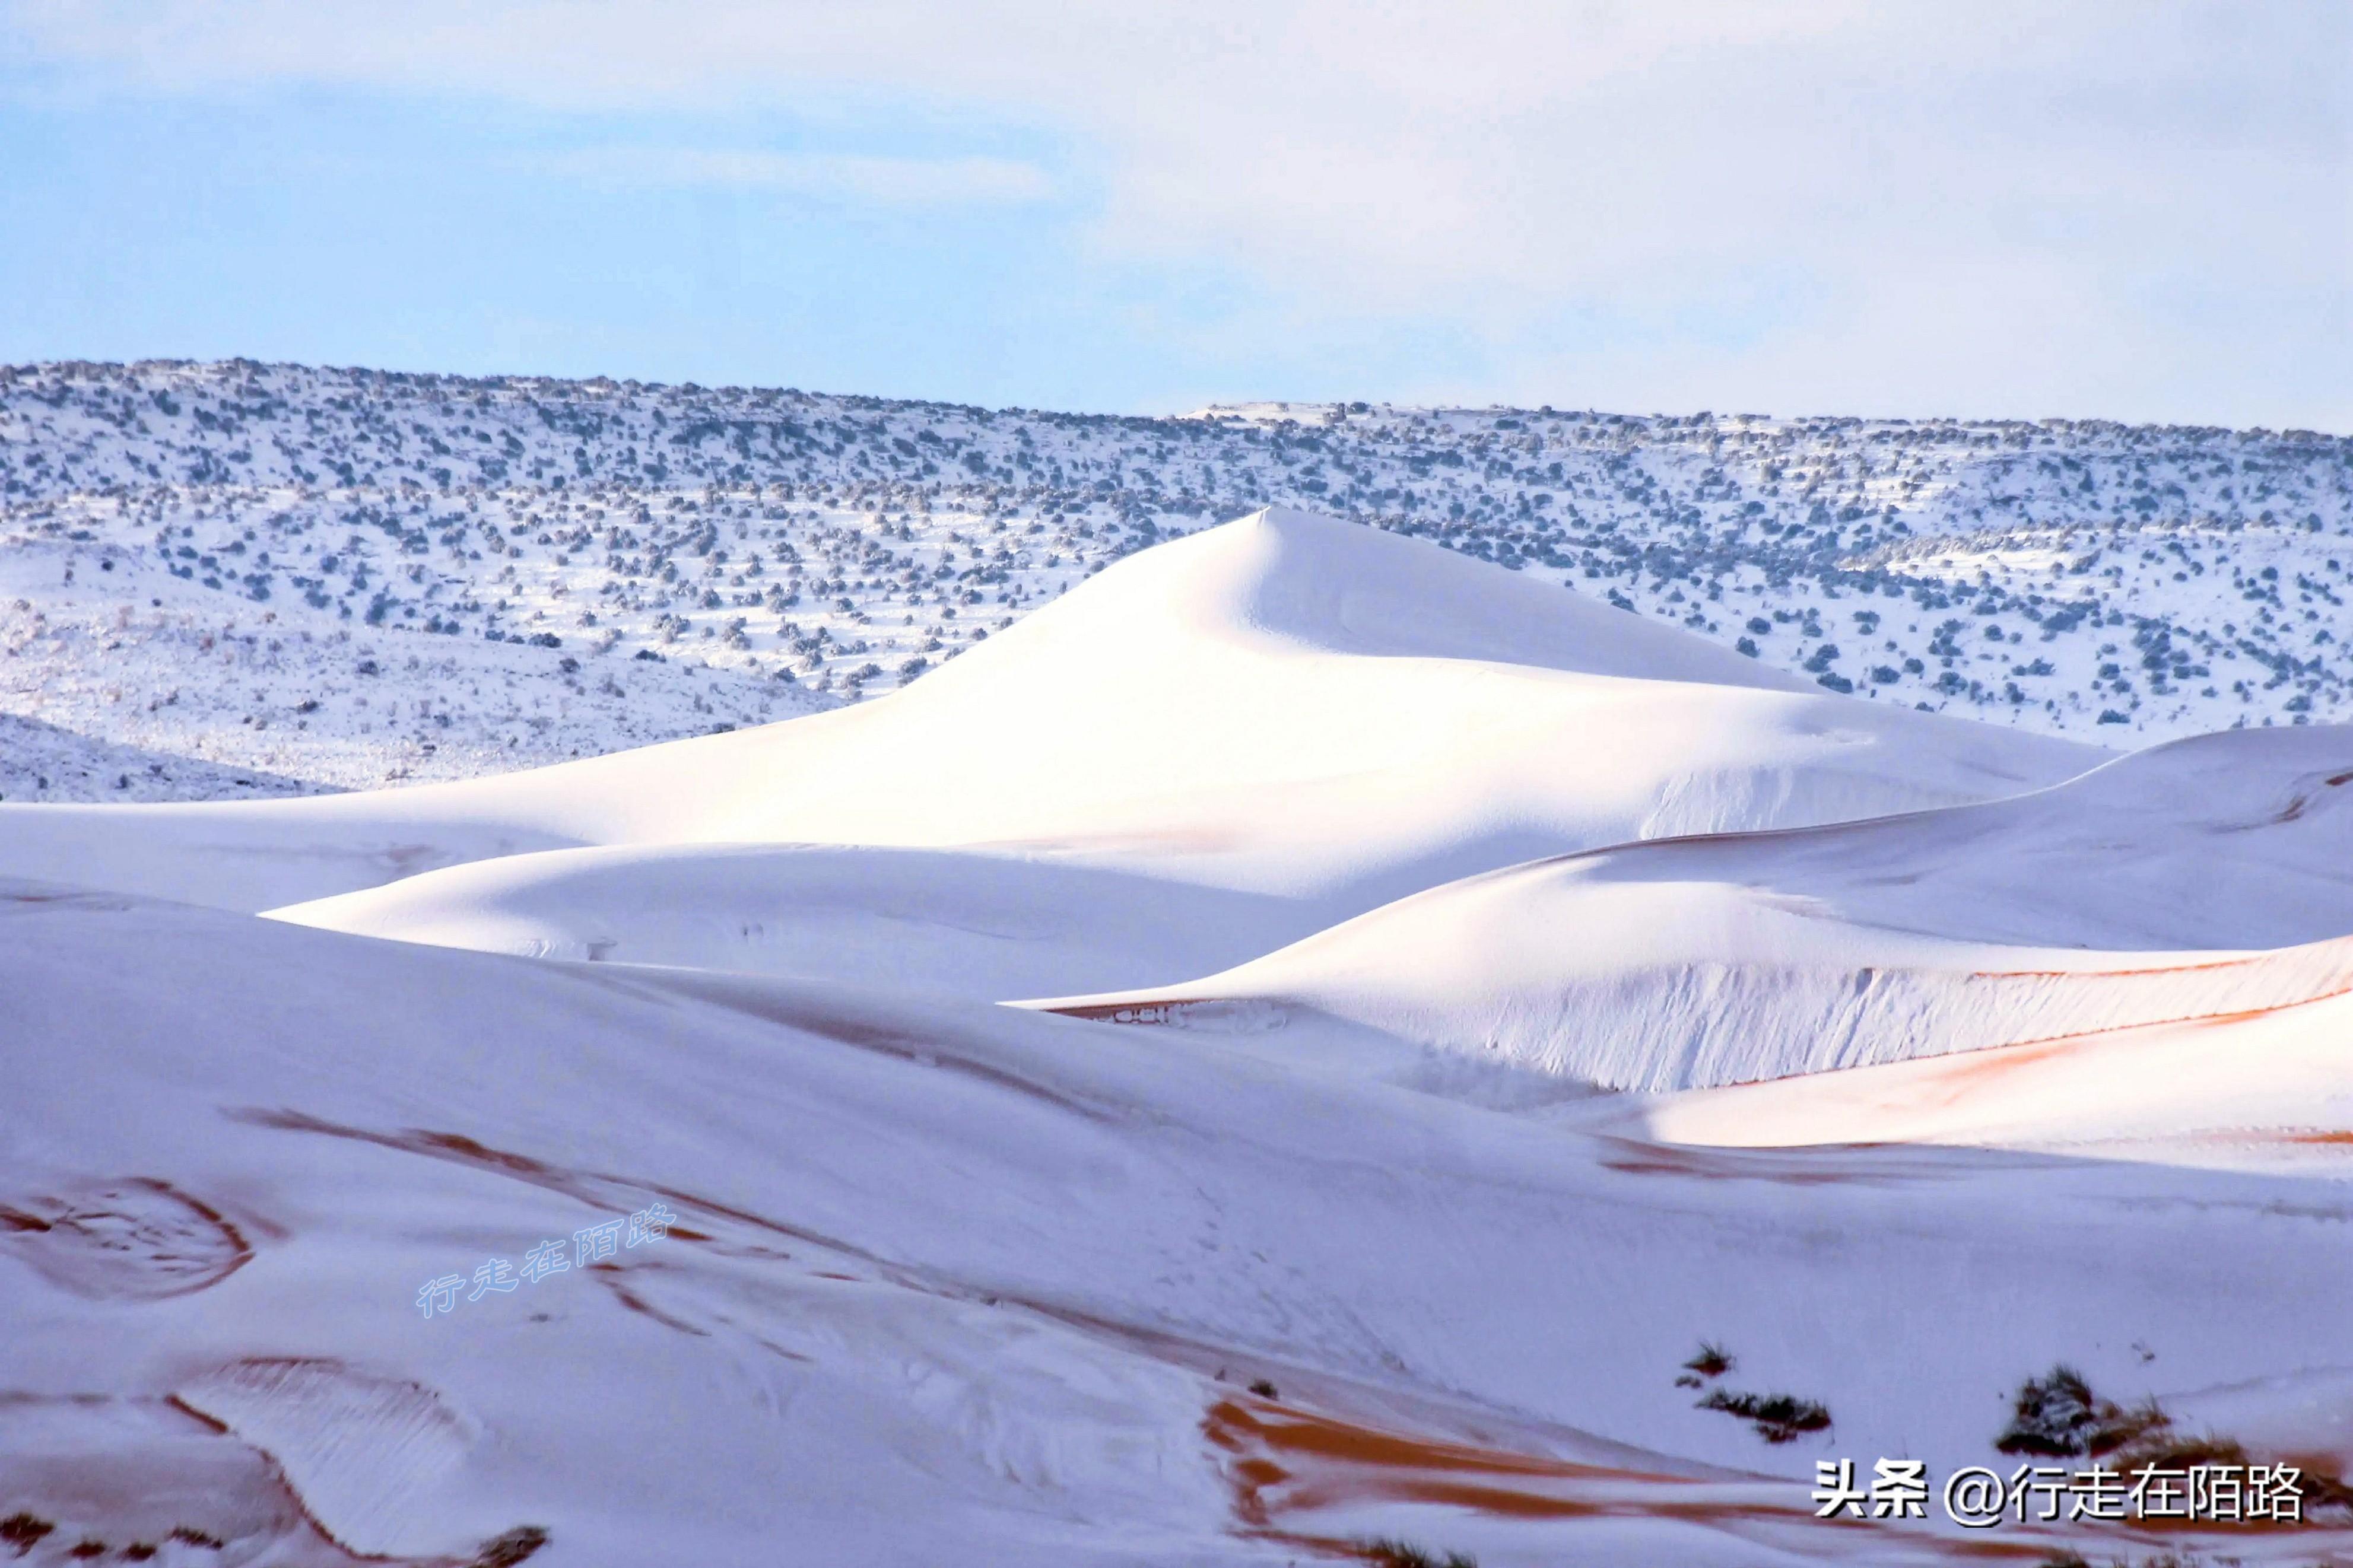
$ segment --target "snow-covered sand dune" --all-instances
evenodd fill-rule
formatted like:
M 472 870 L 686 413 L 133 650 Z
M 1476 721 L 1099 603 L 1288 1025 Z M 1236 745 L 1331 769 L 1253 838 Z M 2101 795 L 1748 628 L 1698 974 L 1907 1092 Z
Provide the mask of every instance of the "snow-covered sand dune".
M 2063 785 L 1998 802 L 1794 830 L 1658 840 L 1533 863 L 1423 892 L 1222 973 L 1165 986 L 1037 1003 L 1074 1016 L 1236 1033 L 1271 1049 L 1428 1077 L 1427 1054 L 1616 1089 L 1659 1090 L 1722 1085 L 2297 1005 L 2353 988 L 2352 737 L 2334 730 L 2232 732 L 2169 744 L 2116 761 Z
M 1669 886 L 1618 889 L 1599 899 L 1514 875 L 1424 896 L 1236 969 L 1174 987 L 1040 1001 L 1030 1005 L 1066 1016 L 1228 1036 L 1265 1052 L 1437 1088 L 1452 1074 L 1480 1070 L 1604 1089 L 1654 1091 L 1734 1084 L 2296 1005 L 2353 991 L 2353 938 L 2262 952 L 2115 952 L 1943 942 L 1845 927 L 1724 889 Z
M 1285 944 L 1317 924 L 1318 907 L 1284 898 L 1055 858 L 942 849 L 820 846 L 688 845 L 575 849 L 490 859 L 272 911 L 273 918 L 361 934 L 540 957 L 676 965 L 839 979 L 992 1000 L 1078 989 L 1111 989 L 1218 970 Z
M 2353 665 L 2335 656 L 2352 629 L 2353 437 L 2277 431 L 2010 421 L 1623 416 L 1583 410 L 1257 404 L 1156 419 L 976 408 L 795 391 L 404 374 L 243 362 L 0 366 L 0 709 L 58 728 L 0 742 L 0 794 L 12 801 L 246 798 L 275 773 L 307 791 L 472 777 L 762 721 L 916 681 L 1141 547 L 1271 503 L 1331 512 L 1603 600 L 1864 700 L 2128 747 L 2234 725 L 2284 725 L 2353 715 Z
M 1786 826 L 1994 796 L 2069 777 L 2107 756 L 2095 748 L 1836 699 L 1703 642 L 1423 543 L 1296 513 L 1270 511 L 1136 555 L 905 691 L 852 709 L 502 777 L 403 790 L 228 805 L 0 808 L 0 868 L 252 910 L 377 885 L 409 871 L 534 848 L 590 845 L 767 842 L 975 847 L 1099 865 L 1143 865 L 1180 879 L 1366 908 L 1433 882 L 1545 854 L 1662 834 Z
M 2353 1141 L 2353 1000 L 2339 994 L 2302 1004 L 2138 1027 L 2118 1027 L 2032 1044 L 1682 1094 L 1623 1109 L 1644 1134 L 1680 1142 L 1733 1145 L 1781 1145 L 1887 1141 L 2091 1149 L 2200 1163 L 2309 1172 L 2339 1168 Z
M 1430 884 L 1535 858 L 1666 834 L 1782 826 L 1984 798 L 2067 778 L 2107 755 L 2078 745 L 1837 699 L 1709 644 L 1420 542 L 1293 513 L 1271 511 L 1135 556 L 907 691 L 842 712 L 481 784 L 240 809 L 237 831 L 354 832 L 442 843 L 427 810 L 474 842 L 497 833 L 664 849 L 514 858 L 279 912 L 339 929 L 493 949 L 890 979 L 997 998 L 1163 982 L 1246 958 Z M 956 857 L 797 855 L 777 843 L 960 850 Z M 158 812 L 178 855 L 204 816 Z M 62 873 L 20 858 L 0 812 L 0 865 Z M 309 869 L 250 863 L 241 875 L 312 880 Z M 764 846 L 680 855 L 667 847 L 733 839 Z M 132 867 L 132 886 L 196 896 Z M 208 849 L 187 873 L 215 889 Z
M 1577 857 L 1559 868 L 1583 885 L 1690 882 L 1744 888 L 1842 921 L 1968 941 L 2100 948 L 2245 948 L 2295 945 L 2353 932 L 2353 729 L 2317 727 L 2228 731 L 2163 744 L 2116 759 L 2063 784 L 1992 802 L 1788 831 L 1703 836 L 1614 847 Z
M 89 1489 L 175 1500 L 140 1528 L 197 1530 L 252 1552 L 300 1531 L 259 1493 L 206 1482 L 258 1454 L 333 1541 L 404 1559 L 450 1555 L 525 1526 L 551 1532 L 550 1563 L 765 1562 L 781 1540 L 818 1562 L 1273 1563 L 1375 1529 L 1478 1549 L 1484 1563 L 1907 1561 L 1946 1549 L 1810 1523 L 1802 1491 L 1823 1452 L 1913 1452 L 1944 1468 L 1989 1457 L 2006 1388 L 2063 1354 L 2121 1397 L 2284 1381 L 2342 1352 L 2326 1302 L 2353 1288 L 2340 1184 L 2009 1155 L 1907 1158 L 1894 1151 L 1698 1160 L 1387 1088 L 1331 1081 L 1190 1037 L 799 982 L 537 962 L 365 940 L 134 900 L 51 896 L 18 884 L 0 906 L 12 1115 L 0 1196 L 13 1213 L 99 1176 L 164 1183 L 242 1239 L 244 1260 L 195 1289 L 91 1294 L 32 1270 L 0 1294 L 0 1374 L 14 1404 L 129 1416 L 174 1399 L 218 1425 L 206 1443 L 79 1439 Z M 1302 1421 L 1504 1458 L 1522 1491 L 1607 1483 L 1607 1510 L 1469 1510 L 1377 1464 L 1348 1495 L 1275 1488 L 1249 1462 Z M 421 1289 L 659 1204 L 679 1215 L 667 1238 L 425 1317 Z M 1794 1389 L 1834 1412 L 1835 1436 L 1777 1448 L 1672 1384 L 1700 1338 L 1736 1347 L 1741 1386 Z M 0 1454 L 0 1492 L 120 1545 L 121 1513 L 40 1490 L 41 1465 Z M 55 1230 L 16 1232 L 12 1252 L 71 1244 Z M 2251 1443 L 2274 1406 L 2242 1415 Z
M 0 807 L 0 1518 L 36 1521 L 35 1564 L 153 1545 L 164 1563 L 462 1563 L 1260 1564 L 1356 1558 L 1376 1533 L 1477 1552 L 1483 1568 L 1951 1563 L 1983 1545 L 1940 1525 L 1818 1523 L 1806 1493 L 1821 1458 L 1921 1457 L 1936 1475 L 1987 1462 L 2020 1381 L 2066 1359 L 2109 1397 L 2219 1414 L 2233 1441 L 2330 1470 L 2353 1355 L 2328 1305 L 2353 1291 L 2353 1109 L 2337 1033 L 2353 981 L 2341 732 L 2222 736 L 2126 756 L 1799 689 L 1752 662 L 1426 545 L 1281 511 L 1143 552 L 897 696 L 783 724 L 470 784 L 231 806 Z M 1828 1424 L 1779 1436 L 1676 1382 L 1703 1340 L 1737 1355 L 1724 1389 L 1821 1402 Z M 2254 1563 L 2353 1558 L 2353 1529 L 2167 1536 Z M 2010 1531 L 2005 1550 L 2157 1550 L 2135 1532 L 2063 1525 Z

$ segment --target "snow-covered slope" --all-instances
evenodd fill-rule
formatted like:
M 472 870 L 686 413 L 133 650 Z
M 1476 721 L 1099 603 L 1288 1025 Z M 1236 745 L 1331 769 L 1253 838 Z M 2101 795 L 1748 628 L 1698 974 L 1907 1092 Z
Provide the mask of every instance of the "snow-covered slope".
M 1085 1017 L 1250 1033 L 1271 1049 L 1427 1073 L 1421 1053 L 1618 1089 L 1667 1089 L 1733 1083 L 2296 1005 L 2353 986 L 2353 813 L 2341 792 L 2353 779 L 2353 734 L 2336 729 L 2231 732 L 2120 759 L 2064 785 L 1994 803 L 1788 831 L 1664 839 L 1529 864 L 1426 891 L 1226 973 L 1168 986 L 1039 1004 Z
M 1445 547 L 1683 629 L 1823 689 L 2118 743 L 2341 716 L 2353 691 L 2341 661 L 2353 528 L 2353 443 L 2334 436 L 2101 424 L 1617 416 L 1581 411 L 1271 405 L 1155 420 L 972 408 L 782 390 L 412 375 L 234 363 L 0 367 L 0 710 L 89 741 L 92 757 L 0 749 L 0 797 L 47 800 L 216 796 L 240 787 L 195 762 L 343 789 L 477 776 L 751 723 L 895 689 L 956 658 L 1127 553 L 1272 503 L 1313 510 Z M 122 747 L 151 754 L 153 775 L 105 760 Z
M 1821 918 L 1968 941 L 2107 949 L 2273 947 L 2309 942 L 2353 931 L 2353 728 L 2333 727 L 2227 732 L 2160 745 L 2112 761 L 2063 784 L 1993 802 L 1777 833 L 1700 837 L 1595 852 L 1560 868 L 1581 886 L 1689 882 L 1742 888 Z
M 1241 1568 L 1366 1558 L 1377 1535 L 1506 1568 L 1951 1564 L 1986 1543 L 1940 1521 L 1818 1521 L 1809 1492 L 1820 1460 L 1875 1454 L 1990 1465 L 2011 1394 L 2056 1361 L 2319 1477 L 2353 1464 L 2341 1330 L 2352 1113 L 2337 1034 L 2353 974 L 2342 732 L 2253 730 L 2128 754 L 1835 694 L 1721 647 L 1395 533 L 1274 509 L 1132 555 L 902 691 L 784 721 L 484 779 L 239 804 L 0 806 L 0 1527 L 31 1568 L 100 1560 L 427 1568 L 812 1563 Z M 2300 1531 L 2169 1531 L 2164 1548 L 2282 1567 L 2353 1555 L 2343 1513 Z M 2147 1533 L 2064 1521 L 2007 1531 L 2017 1553 L 2158 1549 Z M 1737 1089 L 1612 1095 L 1783 1074 Z M 1737 1365 L 1687 1372 L 1703 1342 Z
M 341 929 L 500 949 L 913 981 L 995 998 L 1180 977 L 1187 955 L 1239 961 L 1429 884 L 1536 857 L 1662 834 L 1777 826 L 1989 796 L 2068 776 L 2102 757 L 2085 747 L 1835 699 L 1705 644 L 1419 543 L 1293 512 L 1270 511 L 1135 556 L 913 689 L 851 710 L 484 784 L 279 806 L 247 820 L 352 821 L 431 805 L 457 819 L 608 845 L 723 841 L 958 849 L 957 857 L 809 855 L 779 848 L 516 857 L 282 912 Z M 17 860 L 0 836 L 0 864 L 54 876 L 63 869 Z
M 2185 1021 L 2106 1029 L 2035 1043 L 1684 1093 L 1612 1110 L 1648 1135 L 1681 1143 L 1778 1147 L 1868 1142 L 2068 1149 L 2114 1157 L 2307 1173 L 2335 1171 L 2353 1140 L 2353 999 L 2339 994 L 2306 1003 Z
M 1142 554 L 915 688 L 860 708 L 490 780 L 251 805 L 99 808 L 0 806 L 0 868 L 255 910 L 374 885 L 411 871 L 533 847 L 746 841 L 973 848 L 1122 868 L 1314 902 L 1319 925 L 1436 881 L 1542 855 L 1660 834 L 1791 825 L 2001 795 L 2079 773 L 2103 754 L 2074 744 L 1798 691 L 1748 662 L 1429 546 L 1297 513 L 1270 511 Z
M 2353 991 L 2353 938 L 2263 952 L 2122 952 L 1955 942 L 1840 925 L 1721 889 L 1643 886 L 1596 898 L 1509 872 L 1425 894 L 1222 973 L 1174 985 L 1034 1003 L 1069 1016 L 1245 1037 L 1267 1053 L 1437 1088 L 1470 1068 L 1616 1089 L 1662 1090 L 1746 1082 L 2169 1022 L 2221 1017 L 2297 1005 Z
M 536 957 L 673 965 L 835 979 L 987 1000 L 1149 984 L 1223 968 L 1278 947 L 1315 928 L 1319 904 L 1053 858 L 940 849 L 793 845 L 636 847 L 546 851 L 483 860 L 270 911 L 283 921 L 366 935 Z
M 377 942 L 230 915 L 11 886 L 0 904 L 11 1134 L 0 1158 L 0 1498 L 57 1529 L 41 1563 L 90 1538 L 113 1550 L 198 1531 L 244 1561 L 345 1562 L 339 1550 L 450 1563 L 536 1529 L 551 1563 L 814 1562 L 1275 1564 L 1379 1532 L 1478 1552 L 1482 1564 L 1931 1563 L 1957 1548 L 1930 1531 L 1814 1523 L 1805 1491 L 1825 1454 L 1907 1452 L 1948 1470 L 1992 1459 L 2005 1390 L 2063 1354 L 2118 1398 L 2268 1385 L 2234 1433 L 2255 1446 L 2342 1343 L 2324 1302 L 2353 1289 L 2336 1184 L 1953 1152 L 1695 1156 L 1274 1067 L 1199 1038 L 797 983 L 526 961 Z M 1775 1447 L 1672 1382 L 1702 1338 L 1736 1347 L 1739 1386 L 1798 1391 L 1835 1413 L 1836 1432 Z M 660 1206 L 677 1216 L 666 1237 L 580 1260 L 574 1234 Z M 552 1239 L 571 1268 L 470 1300 L 475 1269 Z M 2308 1562 L 2345 1541 L 2323 1528 L 2238 1543 L 2255 1560 Z

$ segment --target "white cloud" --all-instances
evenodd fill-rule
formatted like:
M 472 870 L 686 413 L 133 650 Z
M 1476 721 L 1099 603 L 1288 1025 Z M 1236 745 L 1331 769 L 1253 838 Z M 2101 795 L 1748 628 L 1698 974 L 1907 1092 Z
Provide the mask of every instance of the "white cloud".
M 501 97 L 572 109 L 788 110 L 856 132 L 903 110 L 991 133 L 1029 127 L 1075 151 L 1077 183 L 1101 194 L 1089 244 L 1106 266 L 1211 270 L 1246 279 L 1300 320 L 1425 318 L 1483 342 L 1500 381 L 1660 405 L 1959 408 L 2353 421 L 2342 368 L 2353 350 L 2353 10 L 2334 0 L 2259 5 L 2112 0 L 1894 6 L 1826 0 L 1430 5 L 1134 3 L 1115 7 L 872 0 L 856 6 L 781 6 L 744 0 L 418 0 L 399 7 L 316 0 L 24 0 L 7 14 L 26 47 L 172 89 L 288 79 Z M 1035 199 L 1048 177 L 1022 163 L 638 153 L 583 154 L 669 177 L 898 201 Z
M 899 206 L 1020 204 L 1042 200 L 1053 194 L 1050 179 L 1032 163 L 987 156 L 935 158 L 621 145 L 580 149 L 537 159 L 534 165 L 551 173 L 605 184 L 705 187 Z

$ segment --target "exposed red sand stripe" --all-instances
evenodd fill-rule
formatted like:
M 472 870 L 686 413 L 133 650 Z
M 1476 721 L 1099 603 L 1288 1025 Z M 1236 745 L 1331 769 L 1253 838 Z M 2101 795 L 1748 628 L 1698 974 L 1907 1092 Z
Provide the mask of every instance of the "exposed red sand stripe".
M 2281 949 L 2245 956 L 2187 963 L 2136 966 L 2102 970 L 2080 969 L 1971 972 L 1971 979 L 2039 978 L 2063 979 L 2119 978 L 2198 973 L 2251 967 L 2272 960 Z
M 2212 1027 L 2253 1020 L 2353 994 L 2353 982 L 2335 989 L 2282 1003 L 2227 1012 L 2187 1015 L 2176 1017 L 2125 1023 L 2049 1037 L 2042 1037 L 1952 1051 L 1931 1057 L 1905 1058 L 1914 1062 L 1953 1063 L 1956 1077 L 1981 1070 L 1990 1073 L 2027 1066 L 2072 1045 L 2105 1037 L 2166 1027 Z M 2010 1054 L 2041 1047 L 2036 1056 L 2020 1058 Z M 1905 1065 L 1898 1061 L 1841 1070 L 1869 1070 L 1873 1067 Z M 2006 1060 L 1984 1060 L 1997 1058 L 2010 1058 Z
M 1788 1502 L 1759 1500 L 1753 1481 L 1697 1479 L 1643 1470 L 1586 1464 L 1397 1431 L 1253 1397 L 1229 1396 L 1209 1406 L 1201 1426 L 1206 1440 L 1225 1455 L 1235 1517 L 1245 1534 L 1329 1558 L 1370 1561 L 1361 1542 L 1314 1532 L 1308 1521 L 1318 1510 L 1371 1504 L 1417 1504 L 1520 1521 L 1646 1518 L 1731 1529 L 1756 1539 L 1757 1530 L 1808 1531 L 1825 1561 L 1872 1551 L 1872 1535 L 1884 1547 L 1897 1537 L 1908 1551 L 1967 1561 L 2051 1560 L 2060 1542 L 2126 1549 L 2147 1542 L 2125 1531 L 2090 1540 L 2080 1533 L 2029 1529 L 2000 1538 L 1955 1536 L 1912 1526 L 1816 1520 L 1800 1482 L 1787 1482 Z M 2338 1531 L 2323 1531 L 2311 1538 L 2323 1559 L 2347 1543 Z M 2299 1527 L 2251 1525 L 2224 1531 L 2225 1538 L 2276 1533 Z M 2159 1535 L 2212 1535 L 2210 1525 Z

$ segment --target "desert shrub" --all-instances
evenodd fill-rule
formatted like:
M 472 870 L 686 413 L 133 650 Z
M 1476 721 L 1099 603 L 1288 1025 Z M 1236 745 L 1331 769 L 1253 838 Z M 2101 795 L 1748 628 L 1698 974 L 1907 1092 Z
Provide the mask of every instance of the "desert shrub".
M 1683 1363 L 1685 1369 L 1705 1378 L 1719 1377 L 1737 1365 L 1736 1360 L 1719 1342 L 1704 1341 L 1694 1357 Z
M 2106 1420 L 2118 1413 L 2115 1406 L 2096 1399 L 2082 1373 L 2062 1363 L 2039 1378 L 2028 1378 L 2014 1396 L 2011 1421 L 1996 1442 L 2000 1453 L 2058 1457 L 2094 1453 L 2093 1441 L 2104 1435 Z
M 2097 1397 L 2079 1373 L 2063 1364 L 2023 1384 L 2014 1399 L 2012 1421 L 1996 1445 L 2005 1453 L 2055 1457 L 2092 1454 L 2128 1477 L 2147 1469 L 2179 1470 L 2200 1466 L 2247 1466 L 2253 1458 L 2239 1440 L 2220 1434 L 2182 1432 L 2153 1399 L 2127 1408 Z M 2328 1468 L 2304 1462 L 2299 1487 L 2306 1507 L 2353 1510 L 2353 1489 Z M 2164 1568 L 2166 1560 L 2157 1559 L 2147 1568 Z
M 2081 1373 L 2062 1363 L 2039 1378 L 2027 1379 L 2014 1397 L 2011 1422 L 1997 1440 L 1997 1447 L 2004 1454 L 2062 1457 L 2084 1455 L 2103 1456 L 2131 1449 L 2137 1461 L 2149 1464 L 2139 1450 L 2168 1441 L 2170 1421 L 2151 1400 L 2128 1409 L 2096 1396 Z
M 1766 1442 L 1778 1445 L 1792 1441 L 1802 1434 L 1828 1429 L 1832 1424 L 1829 1410 L 1820 1403 L 1784 1394 L 1761 1394 L 1717 1389 L 1697 1403 L 1699 1408 L 1716 1410 L 1750 1421 Z
M 1389 1538 L 1375 1538 L 1359 1542 L 1359 1548 L 1366 1561 L 1379 1568 L 1477 1568 L 1476 1559 L 1469 1554 L 1450 1552 L 1441 1557 L 1409 1542 Z
M 55 1525 L 26 1511 L 19 1511 L 0 1521 L 0 1540 L 14 1547 L 17 1556 L 23 1556 L 55 1529 Z
M 506 1531 L 483 1545 L 470 1568 L 512 1568 L 533 1555 L 549 1539 L 548 1531 L 539 1526 L 524 1525 Z

